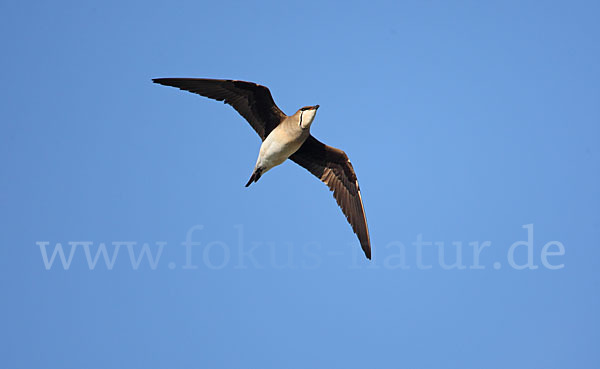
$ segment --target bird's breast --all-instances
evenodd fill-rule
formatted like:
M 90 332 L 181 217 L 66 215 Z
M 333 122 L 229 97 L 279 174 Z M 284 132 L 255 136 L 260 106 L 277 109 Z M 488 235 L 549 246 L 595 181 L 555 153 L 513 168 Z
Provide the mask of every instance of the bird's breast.
M 280 164 L 299 149 L 308 136 L 308 134 L 303 134 L 303 132 L 290 130 L 280 125 L 270 133 L 261 145 L 259 156 L 259 161 L 261 165 L 269 169 Z

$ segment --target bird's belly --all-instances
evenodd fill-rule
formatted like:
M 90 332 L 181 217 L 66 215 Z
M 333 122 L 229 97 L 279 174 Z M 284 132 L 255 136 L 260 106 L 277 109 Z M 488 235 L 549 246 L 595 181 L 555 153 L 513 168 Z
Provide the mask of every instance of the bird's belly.
M 294 140 L 286 141 L 270 136 L 262 143 L 260 151 L 257 165 L 261 167 L 266 171 L 282 163 L 287 159 L 295 152 L 297 151 L 302 144 L 302 140 Z

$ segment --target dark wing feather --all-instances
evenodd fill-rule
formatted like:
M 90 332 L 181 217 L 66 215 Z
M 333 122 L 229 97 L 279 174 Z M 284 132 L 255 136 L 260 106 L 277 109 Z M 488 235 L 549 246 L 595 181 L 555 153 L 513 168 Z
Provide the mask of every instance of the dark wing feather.
M 292 155 L 290 159 L 305 168 L 322 181 L 328 186 L 351 226 L 354 232 L 358 237 L 362 248 L 367 258 L 371 260 L 371 248 L 368 228 L 360 191 L 356 175 L 346 154 L 341 150 L 323 144 L 311 135 L 307 139 L 297 152 Z
M 163 85 L 175 87 L 213 99 L 224 102 L 230 105 L 247 120 L 263 141 L 268 135 L 286 116 L 276 105 L 268 88 L 264 86 L 250 82 L 231 80 L 201 79 L 193 78 L 159 78 L 152 81 Z

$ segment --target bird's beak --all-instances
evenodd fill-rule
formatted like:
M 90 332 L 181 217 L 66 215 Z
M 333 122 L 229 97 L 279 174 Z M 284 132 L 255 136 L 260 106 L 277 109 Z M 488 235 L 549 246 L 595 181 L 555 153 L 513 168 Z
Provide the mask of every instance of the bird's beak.
M 316 111 L 320 106 L 321 105 L 317 105 L 315 106 L 314 107 Z

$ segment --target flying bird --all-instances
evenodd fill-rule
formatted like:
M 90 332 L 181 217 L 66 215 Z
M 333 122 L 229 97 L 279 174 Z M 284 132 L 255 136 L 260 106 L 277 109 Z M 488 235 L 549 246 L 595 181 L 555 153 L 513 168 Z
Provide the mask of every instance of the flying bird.
M 257 161 L 246 187 L 260 179 L 266 172 L 282 163 L 288 158 L 306 169 L 326 184 L 333 193 L 334 198 L 346 217 L 358 239 L 367 258 L 371 260 L 371 249 L 369 233 L 359 185 L 353 167 L 344 151 L 324 144 L 310 134 L 310 128 L 315 118 L 319 105 L 301 107 L 295 114 L 289 116 L 283 113 L 275 103 L 268 88 L 258 84 L 247 81 L 188 78 L 156 78 L 153 82 L 198 94 L 230 105 L 247 120 L 262 140 Z

